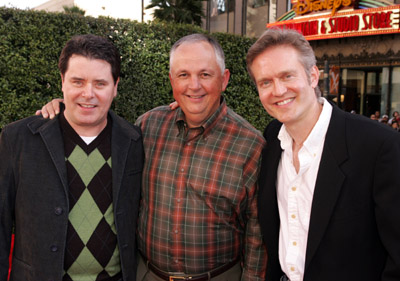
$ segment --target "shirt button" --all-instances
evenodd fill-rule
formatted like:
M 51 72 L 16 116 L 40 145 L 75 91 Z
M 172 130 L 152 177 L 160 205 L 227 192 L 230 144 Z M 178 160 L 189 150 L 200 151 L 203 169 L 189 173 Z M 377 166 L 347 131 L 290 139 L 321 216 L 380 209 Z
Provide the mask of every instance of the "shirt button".
M 184 172 L 184 168 L 181 168 L 181 172 Z
M 187 146 L 190 146 L 192 144 L 189 142 L 188 141 Z
M 181 201 L 180 197 L 179 199 L 178 197 L 177 202 L 180 203 Z
M 297 242 L 293 242 L 293 245 L 296 246 L 297 246 Z
M 54 211 L 56 215 L 61 215 L 63 213 L 63 209 L 60 207 L 56 207 Z
M 295 267 L 292 266 L 290 269 L 291 271 L 295 271 Z
M 292 187 L 292 191 L 296 191 L 297 188 L 296 187 Z
M 176 263 L 180 262 L 176 259 L 175 262 Z
M 54 245 L 53 244 L 50 248 L 51 251 L 53 252 L 57 252 L 58 251 L 58 247 Z
M 178 230 L 173 231 L 177 234 L 178 232 Z
M 294 219 L 297 217 L 295 216 L 297 215 L 293 214 L 290 216 Z

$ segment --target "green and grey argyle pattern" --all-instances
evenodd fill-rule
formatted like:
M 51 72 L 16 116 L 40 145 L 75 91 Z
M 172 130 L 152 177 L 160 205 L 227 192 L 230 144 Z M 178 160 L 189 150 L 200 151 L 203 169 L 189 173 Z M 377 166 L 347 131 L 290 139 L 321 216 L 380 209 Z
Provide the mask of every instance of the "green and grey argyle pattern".
M 62 281 L 87 281 L 118 280 L 122 277 L 114 218 L 112 194 L 112 183 L 111 144 L 110 137 L 105 137 L 100 134 L 93 142 L 87 145 L 80 139 L 65 137 L 65 150 L 69 187 L 69 217 L 64 267 L 65 273 Z

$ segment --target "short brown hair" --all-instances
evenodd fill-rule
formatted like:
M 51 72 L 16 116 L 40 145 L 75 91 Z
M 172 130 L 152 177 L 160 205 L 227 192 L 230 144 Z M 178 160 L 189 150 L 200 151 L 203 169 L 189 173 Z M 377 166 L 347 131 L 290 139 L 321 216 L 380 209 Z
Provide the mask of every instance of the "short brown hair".
M 314 52 L 312 48 L 309 43 L 302 34 L 295 30 L 276 28 L 270 28 L 263 33 L 260 37 L 250 48 L 248 52 L 246 57 L 247 69 L 254 82 L 254 76 L 251 70 L 251 66 L 256 57 L 262 53 L 269 48 L 284 45 L 293 47 L 297 51 L 299 55 L 299 60 L 303 67 L 309 79 L 312 67 L 316 65 L 316 60 Z M 318 86 L 315 89 L 317 97 L 322 96 Z
M 120 71 L 121 63 L 120 55 L 117 49 L 112 42 L 103 37 L 95 35 L 89 34 L 85 35 L 77 35 L 72 37 L 66 44 L 63 49 L 59 58 L 58 66 L 60 71 L 63 76 L 67 70 L 69 61 L 72 55 L 79 55 L 91 59 L 98 59 L 103 60 L 109 63 L 111 67 L 111 70 L 115 85 L 120 75 Z

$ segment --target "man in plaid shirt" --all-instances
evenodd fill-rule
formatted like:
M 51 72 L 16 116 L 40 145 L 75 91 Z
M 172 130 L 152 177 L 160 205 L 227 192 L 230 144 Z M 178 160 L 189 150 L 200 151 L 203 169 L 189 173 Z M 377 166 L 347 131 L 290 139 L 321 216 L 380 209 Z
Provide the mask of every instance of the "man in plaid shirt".
M 229 70 L 225 68 L 223 51 L 219 44 L 213 39 L 201 34 L 194 34 L 182 38 L 175 43 L 170 52 L 170 78 L 174 97 L 180 107 L 174 112 L 167 106 L 155 108 L 138 118 L 137 123 L 142 128 L 146 159 L 143 174 L 143 186 L 138 228 L 138 245 L 143 259 L 139 266 L 137 280 L 174 280 L 209 280 L 264 280 L 266 256 L 257 219 L 256 201 L 260 154 L 265 142 L 260 133 L 241 117 L 228 108 L 222 94 L 226 87 L 230 76 Z
M 225 67 L 223 50 L 215 40 L 203 34 L 193 34 L 182 38 L 175 43 L 170 52 L 170 78 L 174 97 L 180 107 L 176 111 L 167 106 L 158 107 L 139 117 L 136 123 L 141 126 L 145 152 L 145 161 L 143 173 L 142 196 L 138 226 L 138 247 L 140 251 L 140 258 L 137 277 L 137 281 L 182 280 L 199 281 L 203 280 L 222 281 L 250 280 L 259 281 L 264 280 L 267 258 L 257 219 L 257 180 L 259 171 L 260 157 L 265 141 L 261 134 L 240 116 L 228 108 L 222 94 L 228 84 L 230 73 Z M 58 111 L 58 100 L 43 107 L 43 115 L 54 116 Z

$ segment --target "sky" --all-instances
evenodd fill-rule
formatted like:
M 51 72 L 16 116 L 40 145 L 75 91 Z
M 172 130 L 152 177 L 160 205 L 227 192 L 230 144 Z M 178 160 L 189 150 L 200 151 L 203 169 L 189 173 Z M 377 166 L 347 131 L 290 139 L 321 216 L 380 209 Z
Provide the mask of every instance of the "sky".
M 111 1 L 107 0 L 75 0 L 75 3 L 82 9 L 86 11 L 85 15 L 90 16 L 98 17 L 99 15 L 108 16 L 115 18 L 124 18 L 128 19 L 141 21 L 142 14 L 141 13 L 141 0 L 115 0 Z M 0 0 L 0 6 L 12 7 L 22 9 L 33 8 L 38 6 L 49 1 L 47 0 Z M 145 22 L 152 19 L 151 15 L 153 11 L 149 10 L 144 11 L 145 16 L 144 20 Z M 149 4 L 151 0 L 144 0 L 144 4 L 145 6 Z
M 12 7 L 17 8 L 24 9 L 28 8 L 32 8 L 42 4 L 43 3 L 48 1 L 46 0 L 0 0 L 0 6 Z

